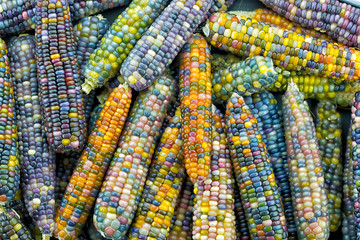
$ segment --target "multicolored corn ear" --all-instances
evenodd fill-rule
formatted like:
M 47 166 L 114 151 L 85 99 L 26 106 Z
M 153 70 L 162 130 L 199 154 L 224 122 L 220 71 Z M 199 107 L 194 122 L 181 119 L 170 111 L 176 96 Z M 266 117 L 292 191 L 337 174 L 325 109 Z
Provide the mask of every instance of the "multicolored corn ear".
M 31 0 L 30 1 L 24 0 L 20 0 L 16 1 L 2 1 L 0 4 L 0 35 L 1 37 L 22 33 L 34 29 L 35 29 L 36 13 L 36 7 L 37 1 Z M 128 4 L 131 0 L 77 0 L 75 1 L 70 1 L 69 4 L 71 15 L 74 20 L 77 20 L 89 15 L 93 15 L 103 11 Z
M 51 147 L 58 153 L 63 153 L 71 151 L 81 151 L 85 143 L 86 131 L 86 126 L 78 66 L 69 9 L 69 4 L 67 0 L 51 0 L 49 1 L 37 1 L 35 21 L 36 25 L 35 35 L 37 48 L 36 54 L 38 73 L 38 79 L 40 86 L 40 94 L 42 109 L 42 115 L 47 133 L 47 139 Z
M 77 57 L 80 73 L 81 84 L 83 84 L 85 80 L 85 76 L 84 75 L 86 64 L 90 56 L 95 50 L 98 46 L 101 39 L 110 27 L 110 23 L 107 19 L 103 18 L 101 14 L 95 16 L 85 17 L 81 19 L 79 23 L 74 26 L 74 36 L 75 40 Z M 85 118 L 89 119 L 95 98 L 95 91 L 92 91 L 88 94 L 82 94 L 85 107 Z
M 201 22 L 211 5 L 212 0 L 172 0 L 170 3 L 150 27 L 142 36 L 131 51 L 121 67 L 120 72 L 128 84 L 137 91 L 143 90 L 154 83 L 154 81 L 162 75 L 178 54 L 184 45 L 192 35 L 194 31 Z
M 259 117 L 256 117 L 258 124 L 259 131 L 263 137 L 269 156 L 270 161 L 275 177 L 275 181 L 279 187 L 285 214 L 289 236 L 287 237 L 290 239 L 296 239 L 297 232 L 294 217 L 294 209 L 291 197 L 291 191 L 289 179 L 289 170 L 287 160 L 288 156 L 286 150 L 285 133 L 283 127 L 283 122 L 282 113 L 279 108 L 275 96 L 266 90 L 260 93 L 256 93 L 252 95 L 254 109 L 248 104 L 254 115 L 254 117 L 256 112 Z M 260 131 L 260 123 L 263 132 Z
M 259 22 L 263 22 L 270 25 L 270 26 L 275 27 L 305 35 L 309 35 L 310 36 L 328 41 L 333 41 L 332 38 L 327 35 L 328 34 L 321 33 L 312 28 L 308 28 L 302 27 L 295 23 L 286 19 L 286 18 L 276 14 L 276 13 L 269 9 L 264 8 L 260 8 L 253 11 L 231 11 L 230 13 L 240 16 L 254 19 Z
M 30 232 L 26 226 L 20 221 L 20 217 L 13 209 L 0 206 L 0 239 L 4 239 L 4 240 L 8 239 L 27 240 L 31 240 L 33 239 Z
M 140 201 L 143 191 L 148 171 L 155 149 L 157 143 L 160 137 L 159 134 L 172 94 L 174 94 L 174 86 L 175 80 L 165 75 L 160 78 L 146 91 L 139 93 L 128 117 L 125 128 L 119 142 L 115 153 L 112 159 L 100 192 L 96 200 L 93 220 L 95 226 L 104 237 L 112 239 L 119 239 L 125 236 L 130 227 Z
M 62 239 L 74 239 L 79 235 L 89 215 L 101 186 L 102 181 L 114 153 L 130 108 L 132 93 L 131 89 L 125 85 L 121 85 L 112 92 L 109 97 L 100 113 L 95 125 L 90 134 L 85 148 L 82 153 L 68 184 L 56 214 L 56 219 L 55 236 Z
M 236 223 L 235 221 L 236 229 L 236 239 L 239 240 L 248 240 L 250 239 L 250 235 L 248 226 L 247 221 L 245 216 L 244 207 L 241 201 L 240 193 L 240 189 L 237 186 L 237 184 L 235 180 L 234 187 L 234 197 L 235 201 L 234 206 L 234 210 L 236 218 Z M 234 175 L 234 179 L 236 180 L 236 178 Z
M 211 93 L 211 80 L 210 49 L 205 39 L 196 33 L 185 43 L 180 56 L 179 81 L 179 92 L 182 123 L 181 129 L 181 133 L 184 143 L 183 147 L 185 162 L 185 167 L 188 175 L 193 183 L 198 180 L 201 181 L 205 180 L 209 173 L 211 158 L 211 142 L 212 120 L 211 114 L 212 110 Z
M 175 115 L 172 119 L 162 135 L 154 156 L 144 188 L 139 206 L 136 213 L 133 224 L 128 235 L 128 239 L 132 240 L 139 239 L 149 239 L 166 240 L 169 233 L 172 217 L 173 217 L 178 197 L 179 197 L 184 175 L 185 175 L 184 158 L 182 148 L 183 143 L 180 131 L 181 129 L 181 111 L 179 107 Z
M 212 83 L 212 100 L 217 103 L 220 104 L 227 101 L 231 96 L 233 92 L 236 92 L 243 96 L 249 96 L 254 93 L 264 90 L 276 81 L 278 77 L 278 73 L 276 72 L 271 58 L 259 56 L 255 56 L 246 59 L 246 60 L 234 63 L 221 69 L 213 74 Z
M 203 30 L 206 37 L 210 44 L 221 49 L 235 54 L 242 57 L 249 57 L 259 55 L 272 58 L 275 66 L 280 66 L 287 70 L 300 71 L 307 74 L 333 78 L 339 82 L 344 81 L 360 81 L 360 52 L 353 48 L 304 35 L 294 32 L 274 27 L 262 22 L 253 21 L 251 18 L 244 19 L 231 13 L 214 13 L 209 19 Z
M 242 61 L 242 59 L 230 53 L 226 54 L 212 53 L 212 56 L 210 61 L 211 65 L 211 72 L 214 73 L 224 69 L 234 63 L 238 63 Z
M 71 153 L 61 154 L 57 154 L 56 157 L 56 185 L 55 190 L 56 208 L 54 209 L 57 209 L 61 201 L 66 189 L 68 183 L 72 175 L 74 169 L 81 155 L 81 153 L 77 152 L 69 152 Z
M 84 74 L 86 78 L 85 82 L 82 86 L 84 92 L 88 93 L 94 89 L 103 86 L 108 80 L 117 75 L 123 62 L 136 44 L 136 43 L 153 22 L 161 13 L 168 4 L 170 0 L 133 0 L 130 4 L 118 17 L 112 24 L 110 28 L 101 40 L 101 43 L 91 55 L 89 60 L 85 68 Z
M 356 188 L 354 188 L 353 177 L 353 164 L 351 154 L 352 154 L 351 137 L 351 128 L 348 134 L 346 144 L 346 148 L 344 165 L 343 180 L 343 200 L 342 223 L 342 228 L 343 240 L 356 240 L 355 222 L 354 213 L 354 191 L 356 191 Z
M 328 210 L 330 217 L 330 231 L 333 232 L 337 231 L 341 223 L 341 214 L 342 192 L 343 170 L 341 148 L 341 136 L 342 132 L 341 125 L 341 118 L 340 113 L 336 110 L 336 105 L 324 99 L 317 104 L 317 115 L 318 117 L 315 122 L 316 130 L 316 136 L 318 140 L 321 159 L 321 164 L 324 175 L 325 183 L 328 199 Z
M 352 140 L 351 147 L 352 145 L 352 150 L 351 154 L 353 166 L 353 173 L 354 193 L 353 191 L 354 197 L 354 206 L 355 228 L 357 240 L 360 236 L 360 193 L 359 195 L 360 189 L 360 134 L 358 129 L 360 129 L 360 92 L 357 92 L 353 99 L 353 105 L 351 109 L 351 124 L 350 122 Z
M 283 114 L 285 134 L 288 155 L 289 177 L 291 187 L 295 221 L 298 235 L 298 239 L 328 239 L 330 232 L 330 220 L 327 207 L 328 201 L 325 186 L 324 175 L 321 164 L 321 157 L 315 128 L 313 120 L 310 114 L 308 105 L 295 83 L 289 83 L 288 89 L 282 98 L 283 104 Z
M 261 0 L 265 5 L 292 22 L 296 23 L 304 27 L 317 30 L 317 31 L 325 33 L 338 42 L 348 46 L 360 47 L 359 23 L 358 20 L 360 9 L 356 7 L 338 0 L 330 1 L 312 1 L 308 0 L 300 1 L 283 1 Z
M 46 133 L 41 115 L 41 110 L 37 77 L 36 52 L 36 45 L 34 36 L 30 35 L 10 38 L 8 46 L 12 79 L 14 85 L 15 95 L 15 107 L 17 120 L 19 151 L 19 158 L 21 173 L 21 183 L 24 200 L 27 210 L 35 223 L 40 229 L 45 239 L 52 236 L 54 229 L 55 207 L 55 187 L 56 183 L 55 162 L 56 155 L 49 145 L 46 138 Z
M 172 221 L 173 223 L 167 239 L 170 240 L 192 240 L 192 232 L 194 205 L 194 199 L 195 195 L 193 192 L 193 184 L 188 177 L 184 182 L 180 196 L 180 200 L 177 205 L 175 211 Z
M 287 239 L 288 235 L 285 217 L 280 195 L 270 163 L 264 142 L 258 130 L 257 121 L 254 117 L 250 109 L 245 103 L 243 98 L 239 94 L 234 93 L 227 103 L 226 114 L 226 128 L 229 146 L 230 146 L 230 154 L 239 190 L 240 188 L 241 199 L 248 225 L 251 238 L 258 239 L 266 237 L 270 237 L 274 239 Z
M 1 206 L 14 200 L 17 191 L 20 185 L 20 172 L 18 146 L 18 133 L 16 119 L 15 105 L 13 84 L 10 75 L 10 66 L 6 44 L 1 38 L 0 41 L 0 150 L 1 154 L 0 159 L 0 206 Z
M 195 195 L 194 204 L 193 231 L 192 230 L 193 239 L 206 239 L 210 240 L 223 239 L 235 240 L 236 238 L 235 218 L 234 207 L 234 189 L 233 189 L 235 181 L 232 175 L 233 174 L 230 157 L 230 151 L 227 142 L 225 127 L 225 121 L 224 116 L 219 109 L 212 105 L 212 117 L 213 121 L 212 128 L 212 145 L 210 171 L 208 176 L 204 182 L 196 181 L 194 185 L 194 191 Z

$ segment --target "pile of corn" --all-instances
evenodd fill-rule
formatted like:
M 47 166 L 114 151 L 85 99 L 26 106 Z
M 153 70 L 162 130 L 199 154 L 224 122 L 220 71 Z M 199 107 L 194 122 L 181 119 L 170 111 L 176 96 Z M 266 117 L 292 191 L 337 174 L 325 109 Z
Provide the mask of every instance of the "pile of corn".
M 252 11 L 229 11 L 234 0 L 54 0 L 16 1 L 0 0 L 0 34 L 6 41 L 0 38 L 0 239 L 123 240 L 192 240 L 295 240 L 360 239 L 360 49 L 360 8 L 338 0 L 285 0 L 279 1 L 259 0 L 269 7 Z M 113 23 L 97 13 L 113 8 L 120 12 Z M 317 107 L 312 111 L 306 99 L 312 99 Z M 343 113 L 352 114 L 349 122 Z M 345 128 L 350 129 L 345 143 Z M 34 28 L 35 34 L 23 33 Z

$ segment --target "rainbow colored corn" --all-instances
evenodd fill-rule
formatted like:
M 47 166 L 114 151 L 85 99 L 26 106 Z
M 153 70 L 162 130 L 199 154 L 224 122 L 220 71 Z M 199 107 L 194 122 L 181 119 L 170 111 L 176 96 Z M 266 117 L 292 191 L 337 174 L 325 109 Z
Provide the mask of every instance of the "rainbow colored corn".
M 211 79 L 210 50 L 205 39 L 197 34 L 189 38 L 189 40 L 185 43 L 180 56 L 179 81 L 179 92 L 182 122 L 181 133 L 184 143 L 183 147 L 185 162 L 185 167 L 188 175 L 193 183 L 197 180 L 201 181 L 205 180 L 209 173 L 211 158 L 211 133 L 212 129 L 211 106 Z
M 10 78 L 10 66 L 6 44 L 1 38 L 0 41 L 0 150 L 1 154 L 0 163 L 0 206 L 1 206 L 14 200 L 15 196 L 20 184 L 20 174 L 18 146 L 18 133 L 16 119 L 15 105 L 13 84 Z
M 51 0 L 49 1 L 37 1 L 35 21 L 36 28 L 35 34 L 37 49 L 36 55 L 38 71 L 38 79 L 40 86 L 40 94 L 42 109 L 42 115 L 47 133 L 47 139 L 51 147 L 58 153 L 63 153 L 71 151 L 81 151 L 85 143 L 86 131 L 86 126 L 78 66 L 70 16 L 69 5 L 68 0 Z
M 55 162 L 55 154 L 49 145 L 46 139 L 46 133 L 41 116 L 41 110 L 37 77 L 36 56 L 36 45 L 34 36 L 26 35 L 18 38 L 14 37 L 10 39 L 9 50 L 9 54 L 11 71 L 15 92 L 15 105 L 17 121 L 17 125 L 19 133 L 19 159 L 21 170 L 21 180 L 24 200 L 27 210 L 37 226 L 46 239 L 52 236 L 54 229 L 55 207 L 55 187 L 56 183 Z
M 300 71 L 310 75 L 317 75 L 336 79 L 339 81 L 360 81 L 360 52 L 353 48 L 304 35 L 294 32 L 274 27 L 262 22 L 253 21 L 251 18 L 243 19 L 239 16 L 229 13 L 214 13 L 209 19 L 203 30 L 206 37 L 210 44 L 223 50 L 234 53 L 242 57 L 249 57 L 259 55 L 272 58 L 275 66 L 280 66 L 288 70 Z
M 314 124 L 310 114 L 308 105 L 297 87 L 295 83 L 289 83 L 288 89 L 283 97 L 283 114 L 285 134 L 288 155 L 289 177 L 292 193 L 295 221 L 297 227 L 298 239 L 328 239 L 330 232 L 330 220 L 327 207 L 328 201 L 325 187 L 324 176 L 321 164 L 321 158 Z
M 171 222 L 182 185 L 185 172 L 182 147 L 183 142 L 181 136 L 181 112 L 179 107 L 175 115 L 172 119 L 162 135 L 153 159 L 139 205 L 135 217 L 134 222 L 129 232 L 128 237 L 129 240 L 142 239 L 147 239 L 166 240 L 169 233 Z
M 146 32 L 142 36 L 131 51 L 128 56 L 124 61 L 120 71 L 126 82 L 137 91 L 143 90 L 152 85 L 155 80 L 160 77 L 175 58 L 194 31 L 201 22 L 211 5 L 212 0 L 172 0 Z
M 348 46 L 360 47 L 360 37 L 359 32 L 360 30 L 358 17 L 360 12 L 360 9 L 356 7 L 338 0 L 328 1 L 312 1 L 308 0 L 298 1 L 283 1 L 261 0 L 265 5 L 273 10 L 277 13 L 280 14 L 291 21 L 310 29 L 314 29 L 321 32 L 324 32 L 338 42 L 340 42 Z
M 157 17 L 159 16 L 170 0 L 133 0 L 130 4 L 118 17 L 114 22 L 101 40 L 101 44 L 91 55 L 84 72 L 86 79 L 82 87 L 85 92 L 88 93 L 93 89 L 103 86 L 108 80 L 118 74 L 121 65 L 142 35 L 150 26 Z
M 210 171 L 208 176 L 204 182 L 196 181 L 194 185 L 194 191 L 195 195 L 194 204 L 193 231 L 193 239 L 206 239 L 210 240 L 223 239 L 236 240 L 236 235 L 234 205 L 234 191 L 233 189 L 235 181 L 232 175 L 232 168 L 230 158 L 230 151 L 228 147 L 225 129 L 225 122 L 223 114 L 212 104 L 212 117 L 213 121 L 212 128 L 212 146 Z
M 177 205 L 174 216 L 173 216 L 171 229 L 167 239 L 170 240 L 192 240 L 192 229 L 193 221 L 192 221 L 194 209 L 194 199 L 195 195 L 193 192 L 193 184 L 189 178 L 186 179 L 182 188 L 182 192 L 180 195 L 180 200 Z
M 227 135 L 231 153 L 230 155 L 232 160 L 235 175 L 237 179 L 237 184 L 240 189 L 242 203 L 244 207 L 245 216 L 247 220 L 251 238 L 256 239 L 261 239 L 265 237 L 276 239 L 287 239 L 288 235 L 285 217 L 280 195 L 270 163 L 264 142 L 258 130 L 257 121 L 254 117 L 250 109 L 245 103 L 243 98 L 235 92 L 227 103 L 226 113 L 227 119 L 226 121 Z
M 131 89 L 126 86 L 121 85 L 113 90 L 100 113 L 95 125 L 90 134 L 85 148 L 82 153 L 68 184 L 56 214 L 56 219 L 55 236 L 62 239 L 75 238 L 80 234 L 83 226 L 84 226 L 92 208 L 109 164 L 114 153 L 130 108 L 132 93 Z
M 143 191 L 149 166 L 157 143 L 160 137 L 159 134 L 172 94 L 174 94 L 174 86 L 175 80 L 166 76 L 162 76 L 146 91 L 141 92 L 138 96 L 132 108 L 122 135 L 119 141 L 117 149 L 112 159 L 100 192 L 97 198 L 94 213 L 94 225 L 104 237 L 112 239 L 119 239 L 125 236 L 130 227 L 140 201 Z
M 30 232 L 27 228 L 20 220 L 20 218 L 18 214 L 13 210 L 9 208 L 5 208 L 2 206 L 0 206 L 0 239 L 8 239 L 27 240 L 31 240 L 33 239 Z

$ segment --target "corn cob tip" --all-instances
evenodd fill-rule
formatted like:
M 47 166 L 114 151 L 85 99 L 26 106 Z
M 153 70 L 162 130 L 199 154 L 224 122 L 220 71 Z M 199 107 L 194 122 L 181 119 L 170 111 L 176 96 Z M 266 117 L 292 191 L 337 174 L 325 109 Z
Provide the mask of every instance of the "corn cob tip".
M 234 91 L 228 101 L 231 101 L 231 99 L 236 98 L 238 98 L 242 96 L 240 95 L 235 91 Z
M 42 240 L 50 240 L 51 236 L 52 235 L 44 234 L 42 236 Z
M 24 34 L 19 34 L 18 38 L 27 36 L 28 35 L 30 34 L 26 33 L 22 33 Z
M 206 24 L 202 29 L 203 32 L 205 37 L 208 37 L 210 33 L 210 31 L 209 24 Z
M 95 88 L 95 85 L 90 81 L 86 81 L 82 84 L 82 88 L 83 92 L 86 92 L 84 93 L 88 94 L 92 91 L 91 90 Z
M 106 19 L 102 14 L 99 14 L 94 17 L 96 17 L 100 20 L 99 21 L 103 20 L 107 20 Z M 89 19 L 93 16 L 89 16 L 88 19 Z
M 256 10 L 254 11 L 230 11 L 227 13 L 232 14 L 233 14 L 240 17 L 249 18 L 254 18 L 256 14 Z

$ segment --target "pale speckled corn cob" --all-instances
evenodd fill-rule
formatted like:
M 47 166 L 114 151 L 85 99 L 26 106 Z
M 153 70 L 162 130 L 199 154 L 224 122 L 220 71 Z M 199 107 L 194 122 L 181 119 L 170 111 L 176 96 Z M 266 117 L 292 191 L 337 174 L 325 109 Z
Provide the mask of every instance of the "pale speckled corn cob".
M 95 227 L 107 238 L 118 239 L 125 236 L 131 224 L 140 201 L 149 167 L 156 145 L 160 137 L 159 132 L 166 114 L 167 107 L 174 92 L 174 86 L 175 80 L 166 76 L 162 76 L 146 91 L 140 93 L 135 102 L 128 117 L 125 129 L 119 141 L 117 149 L 112 159 L 100 192 L 97 198 L 93 218 Z
M 231 156 L 238 187 L 240 188 L 240 193 L 243 206 L 248 225 L 251 238 L 260 239 L 265 236 L 275 239 L 287 239 L 288 235 L 285 217 L 280 195 L 270 163 L 264 142 L 258 130 L 257 121 L 254 117 L 250 109 L 245 103 L 243 98 L 235 92 L 227 103 L 226 114 L 227 118 L 226 123 L 228 141 L 230 146 Z
M 283 102 L 283 114 L 286 144 L 287 145 L 288 163 L 290 173 L 289 178 L 291 186 L 293 205 L 295 210 L 294 215 L 297 228 L 298 239 L 328 239 L 330 232 L 330 220 L 327 207 L 328 203 L 324 179 L 324 174 L 321 165 L 321 159 L 315 127 L 307 104 L 295 83 L 289 83 L 288 89 L 282 98 Z
M 16 112 L 19 142 L 19 159 L 21 171 L 21 180 L 24 200 L 27 210 L 37 226 L 41 231 L 45 238 L 52 236 L 54 229 L 55 207 L 55 187 L 56 183 L 55 162 L 56 156 L 47 141 L 44 126 L 41 115 L 41 110 L 37 77 L 36 56 L 36 45 L 34 36 L 29 35 L 17 37 L 9 39 L 9 53 L 12 81 L 14 85 L 15 95 L 15 108 Z
M 193 229 L 193 239 L 205 239 L 212 240 L 221 239 L 236 240 L 236 235 L 234 205 L 234 189 L 233 189 L 235 181 L 232 174 L 233 173 L 230 158 L 230 151 L 227 142 L 225 127 L 225 122 L 224 115 L 213 104 L 212 109 L 212 117 L 213 121 L 212 128 L 212 141 L 211 162 L 209 175 L 204 182 L 196 181 L 194 185 L 194 191 L 195 195 L 194 204 Z
M 166 69 L 172 62 L 178 54 L 185 43 L 191 37 L 193 32 L 201 22 L 203 18 L 208 11 L 211 5 L 212 0 L 172 0 L 146 32 L 142 36 L 131 51 L 128 56 L 124 61 L 120 71 L 126 82 L 137 91 L 143 90 L 152 84 L 158 78 L 163 74 Z
M 179 107 L 175 115 L 172 119 L 162 135 L 154 156 L 144 188 L 137 212 L 134 219 L 134 222 L 128 234 L 128 239 L 131 240 L 141 239 L 166 240 L 169 233 L 171 222 L 183 182 L 183 178 L 185 174 L 184 159 L 182 148 L 183 143 L 180 132 L 181 128 L 181 112 Z

